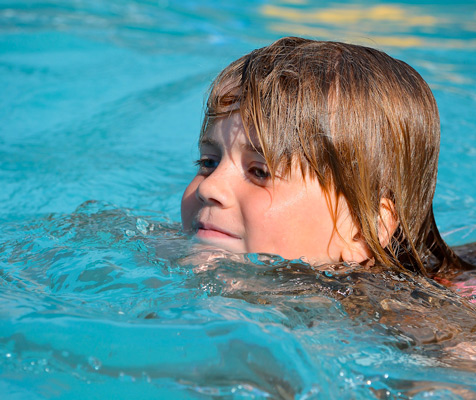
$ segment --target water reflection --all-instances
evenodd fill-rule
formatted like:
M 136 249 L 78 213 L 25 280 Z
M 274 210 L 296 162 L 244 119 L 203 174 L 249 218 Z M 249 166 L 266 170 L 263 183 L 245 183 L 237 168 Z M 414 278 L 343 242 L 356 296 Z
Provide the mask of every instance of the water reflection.
M 354 4 L 341 4 L 337 7 L 317 7 L 313 4 L 285 2 L 287 4 L 269 4 L 261 7 L 260 12 L 263 17 L 268 20 L 267 29 L 273 32 L 285 35 L 291 34 L 296 35 L 318 37 L 324 39 L 334 39 L 338 37 L 344 40 L 350 40 L 372 45 L 408 48 L 413 47 L 434 47 L 450 49 L 476 49 L 476 39 L 474 35 L 476 28 L 473 18 L 467 19 L 468 7 L 464 10 L 456 8 L 447 13 L 444 6 L 432 7 L 424 7 L 413 5 L 393 4 L 369 6 Z M 454 37 L 454 28 L 458 29 L 458 37 Z

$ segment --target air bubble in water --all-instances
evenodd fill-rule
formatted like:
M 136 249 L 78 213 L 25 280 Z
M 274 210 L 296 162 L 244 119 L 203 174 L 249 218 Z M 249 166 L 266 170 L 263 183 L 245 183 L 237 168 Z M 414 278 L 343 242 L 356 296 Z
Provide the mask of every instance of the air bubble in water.
M 136 379 L 132 376 L 128 375 L 121 371 L 119 374 L 119 377 L 120 381 L 125 382 L 135 382 Z
M 151 383 L 152 381 L 151 377 L 144 371 L 142 373 L 142 377 L 147 383 Z
M 137 218 L 136 227 L 139 232 L 144 235 L 146 235 L 148 231 L 149 223 L 146 221 L 140 218 Z
M 95 357 L 91 356 L 88 358 L 88 362 L 91 367 L 95 370 L 97 371 L 101 368 L 102 364 L 100 360 Z

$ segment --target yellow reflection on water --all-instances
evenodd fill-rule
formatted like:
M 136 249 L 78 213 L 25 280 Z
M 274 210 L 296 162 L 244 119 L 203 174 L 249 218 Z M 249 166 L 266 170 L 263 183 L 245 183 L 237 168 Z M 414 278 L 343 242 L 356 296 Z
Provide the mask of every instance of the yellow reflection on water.
M 354 5 L 347 8 L 331 8 L 319 10 L 301 10 L 278 6 L 268 5 L 262 6 L 262 14 L 269 17 L 278 17 L 290 21 L 305 23 L 313 23 L 317 22 L 335 24 L 343 24 L 356 23 L 364 21 L 397 22 L 402 25 L 407 26 L 433 26 L 438 23 L 438 19 L 429 15 L 413 15 L 408 11 L 401 7 L 393 5 L 383 5 L 367 8 L 358 8 Z
M 268 30 L 286 35 L 291 35 L 304 36 L 330 40 L 340 40 L 349 41 L 358 44 L 365 44 L 371 46 L 379 46 L 400 47 L 404 48 L 413 47 L 441 48 L 452 49 L 476 49 L 476 39 L 469 40 L 457 39 L 426 39 L 421 37 L 408 35 L 402 36 L 395 35 L 389 36 L 385 36 L 370 34 L 359 32 L 341 32 L 336 36 L 336 31 L 322 28 L 317 28 L 294 24 L 277 24 L 268 24 Z
M 298 7 L 297 3 L 302 6 L 306 0 L 280 0 L 287 5 L 264 5 L 260 11 L 263 16 L 273 21 L 268 24 L 267 29 L 283 35 L 291 35 L 308 36 L 325 39 L 342 40 L 377 46 L 400 47 L 437 47 L 449 49 L 476 49 L 476 39 L 450 39 L 405 33 L 413 29 L 418 29 L 422 32 L 432 33 L 439 29 L 456 24 L 461 31 L 471 32 L 476 26 L 471 20 L 461 21 L 447 15 L 439 17 L 422 12 L 422 9 L 415 6 L 391 5 L 381 5 L 369 7 L 354 5 L 347 5 L 341 8 L 306 8 Z
M 420 38 L 415 36 L 382 36 L 370 35 L 359 33 L 353 33 L 347 32 L 344 39 L 340 38 L 340 40 L 348 40 L 357 43 L 364 43 L 384 46 L 403 47 L 418 47 L 424 45 L 424 41 Z M 296 24 L 281 24 L 280 23 L 267 25 L 271 31 L 282 33 L 288 35 L 305 36 L 323 39 L 336 39 L 336 32 L 332 30 L 327 29 L 310 27 Z

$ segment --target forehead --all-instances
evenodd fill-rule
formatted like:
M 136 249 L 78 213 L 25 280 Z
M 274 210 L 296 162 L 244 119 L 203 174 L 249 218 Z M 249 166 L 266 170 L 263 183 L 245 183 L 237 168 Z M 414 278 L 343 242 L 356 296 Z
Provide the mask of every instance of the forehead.
M 254 129 L 245 130 L 242 120 L 239 112 L 234 112 L 229 115 L 217 118 L 213 122 L 204 133 L 201 137 L 199 143 L 200 147 L 209 145 L 219 147 L 223 146 L 228 147 L 238 146 L 244 150 L 263 154 L 260 143 Z

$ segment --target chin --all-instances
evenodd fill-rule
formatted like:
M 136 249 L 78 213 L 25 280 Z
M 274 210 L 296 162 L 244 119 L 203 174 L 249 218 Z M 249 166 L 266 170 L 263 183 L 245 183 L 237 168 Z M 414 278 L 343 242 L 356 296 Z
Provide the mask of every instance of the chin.
M 241 247 L 238 243 L 232 243 L 238 239 L 231 240 L 233 239 L 221 239 L 205 238 L 195 235 L 194 237 L 198 243 L 206 248 L 211 249 L 223 250 L 229 252 L 240 254 L 241 253 L 246 253 L 246 250 Z

